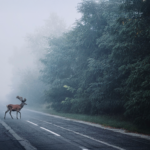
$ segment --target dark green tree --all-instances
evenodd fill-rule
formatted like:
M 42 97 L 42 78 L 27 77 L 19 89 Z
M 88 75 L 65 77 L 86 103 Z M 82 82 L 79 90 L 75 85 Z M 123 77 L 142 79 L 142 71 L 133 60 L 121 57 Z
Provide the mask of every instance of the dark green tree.
M 150 12 L 149 9 L 150 3 L 148 0 L 144 1 L 140 0 L 134 1 L 125 0 L 123 4 L 120 0 L 97 2 L 93 0 L 85 0 L 78 6 L 78 10 L 82 15 L 81 19 L 77 21 L 72 29 L 58 38 L 49 39 L 49 44 L 50 48 L 44 59 L 42 61 L 46 68 L 42 70 L 42 77 L 49 88 L 45 93 L 45 97 L 48 102 L 52 102 L 53 108 L 59 111 L 92 114 L 100 114 L 104 113 L 109 114 L 117 114 L 124 115 L 136 122 L 141 123 L 142 125 L 150 123 L 150 90 L 149 92 L 150 86 L 149 78 L 150 70 L 150 55 L 149 51 L 150 47 L 149 41 L 150 35 L 150 29 L 149 25 L 150 21 L 149 16 Z

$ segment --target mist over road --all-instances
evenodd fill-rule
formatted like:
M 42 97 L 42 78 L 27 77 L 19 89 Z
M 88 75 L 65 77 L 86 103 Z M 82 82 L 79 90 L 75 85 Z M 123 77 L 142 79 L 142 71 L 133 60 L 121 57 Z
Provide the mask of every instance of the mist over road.
M 5 121 L 3 118 L 5 109 L 0 109 L 0 150 L 6 150 L 10 149 L 21 150 L 27 149 L 34 150 L 32 149 L 43 150 L 150 150 L 150 140 L 146 139 L 123 134 L 116 132 L 90 125 L 64 118 L 48 115 L 46 114 L 28 110 L 23 108 L 21 111 L 22 115 L 22 118 L 17 120 L 16 117 L 16 112 L 12 114 L 14 118 L 12 120 L 8 112 Z M 27 146 L 24 149 L 23 144 Z

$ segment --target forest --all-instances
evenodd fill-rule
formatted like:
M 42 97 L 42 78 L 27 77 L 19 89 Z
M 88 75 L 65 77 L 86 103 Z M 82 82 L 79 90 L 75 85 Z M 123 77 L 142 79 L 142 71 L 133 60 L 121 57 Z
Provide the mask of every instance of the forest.
M 48 43 L 48 47 L 40 60 L 42 67 L 39 69 L 40 75 L 39 79 L 41 83 L 39 84 L 35 84 L 32 88 L 45 85 L 46 86 L 45 90 L 38 90 L 43 92 L 41 103 L 48 102 L 53 109 L 59 112 L 76 113 L 80 114 L 97 115 L 105 114 L 112 115 L 120 115 L 127 118 L 133 122 L 141 126 L 150 126 L 150 8 L 150 0 L 112 0 L 106 1 L 84 0 L 78 6 L 77 11 L 81 13 L 81 18 L 75 22 L 71 29 L 63 32 L 60 36 L 51 36 L 47 37 Z M 44 52 L 45 47 L 43 47 Z

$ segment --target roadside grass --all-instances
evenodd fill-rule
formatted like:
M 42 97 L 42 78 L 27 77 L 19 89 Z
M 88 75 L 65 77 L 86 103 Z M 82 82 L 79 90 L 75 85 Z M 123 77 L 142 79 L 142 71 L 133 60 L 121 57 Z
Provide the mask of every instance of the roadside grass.
M 149 129 L 145 128 L 140 128 L 136 125 L 122 117 L 123 116 L 109 115 L 96 115 L 98 116 L 92 115 L 79 114 L 67 113 L 57 112 L 54 110 L 50 108 L 48 109 L 44 106 L 36 107 L 27 107 L 30 109 L 46 113 L 53 115 L 55 115 L 72 119 L 84 121 L 92 123 L 99 124 L 105 127 L 118 129 L 122 129 L 126 131 L 127 132 L 138 133 L 148 135 L 150 135 L 150 127 Z

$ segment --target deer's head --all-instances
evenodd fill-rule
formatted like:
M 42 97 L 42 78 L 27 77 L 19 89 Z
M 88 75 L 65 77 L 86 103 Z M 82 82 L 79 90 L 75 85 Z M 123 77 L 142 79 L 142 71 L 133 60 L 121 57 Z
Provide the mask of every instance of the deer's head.
M 17 98 L 21 101 L 23 106 L 28 104 L 24 103 L 26 102 L 26 98 L 25 97 L 23 101 L 23 98 L 19 96 L 15 97 Z

